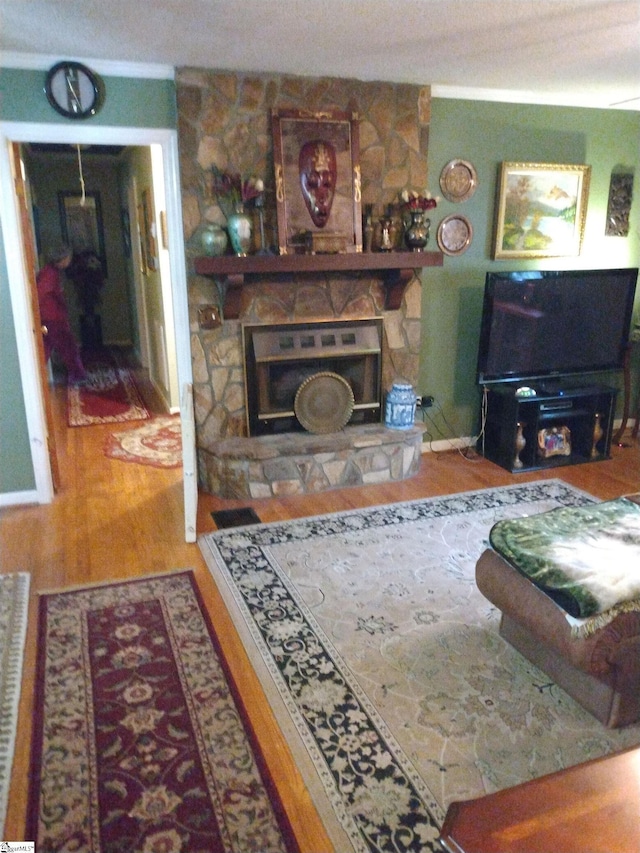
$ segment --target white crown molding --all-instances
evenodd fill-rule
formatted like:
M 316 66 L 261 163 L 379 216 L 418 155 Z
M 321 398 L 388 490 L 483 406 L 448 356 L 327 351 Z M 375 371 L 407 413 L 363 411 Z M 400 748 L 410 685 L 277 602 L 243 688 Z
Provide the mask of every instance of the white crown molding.
M 640 110 L 640 96 L 625 99 L 612 103 L 600 103 L 593 94 L 586 95 L 582 98 L 561 93 L 545 93 L 537 91 L 482 88 L 431 84 L 431 94 L 433 98 L 558 106 L 609 109 L 636 111 Z M 74 56 L 63 56 L 0 51 L 0 67 L 47 71 L 53 65 L 63 59 L 70 59 L 82 62 L 99 74 L 106 76 L 152 79 L 175 79 L 175 68 L 169 65 L 137 63 L 97 59 Z
M 600 103 L 595 95 L 586 95 L 582 98 L 558 93 L 545 93 L 534 91 L 495 89 L 440 85 L 435 84 L 431 86 L 432 98 L 460 100 L 471 100 L 510 103 L 573 107 L 623 110 L 634 111 L 640 110 L 640 96 L 623 100 L 613 103 Z
M 154 79 L 174 79 L 175 73 L 173 66 L 156 64 L 147 64 L 97 59 L 75 56 L 64 56 L 10 52 L 0 51 L 0 67 L 46 71 L 56 63 L 65 59 L 82 62 L 102 76 Z

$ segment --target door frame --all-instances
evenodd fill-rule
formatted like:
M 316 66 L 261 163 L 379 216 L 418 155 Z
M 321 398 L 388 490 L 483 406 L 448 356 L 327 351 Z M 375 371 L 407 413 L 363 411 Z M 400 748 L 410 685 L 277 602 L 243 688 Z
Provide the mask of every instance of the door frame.
M 54 429 L 51 396 L 49 390 L 49 372 L 45 357 L 41 318 L 37 292 L 37 284 L 38 262 L 35 231 L 32 212 L 29 208 L 31 198 L 32 188 L 22 155 L 23 149 L 19 143 L 12 143 L 10 156 L 13 170 L 21 174 L 14 174 L 12 184 L 14 188 L 19 215 L 21 236 L 24 250 L 25 272 L 28 291 L 28 297 L 33 317 L 33 336 L 38 367 L 38 378 L 42 396 L 47 432 L 47 448 L 54 492 L 58 490 L 60 485 L 60 473 Z
M 13 187 L 10 147 L 11 143 L 48 142 L 56 143 L 137 146 L 160 145 L 162 150 L 170 268 L 178 381 L 182 401 L 191 399 L 192 373 L 188 314 L 187 283 L 180 189 L 177 131 L 172 129 L 98 126 L 71 124 L 16 122 L 0 122 L 0 187 Z M 0 218 L 5 252 L 27 423 L 38 503 L 49 503 L 54 497 L 50 462 L 47 450 L 45 409 L 38 377 L 37 355 L 33 333 L 33 318 L 28 299 L 28 284 L 26 279 L 23 244 L 16 196 L 13 191 L 0 193 Z M 195 444 L 192 429 L 193 413 L 181 402 L 185 523 L 185 537 L 187 541 L 195 541 L 195 503 L 197 499 L 197 479 L 195 473 Z

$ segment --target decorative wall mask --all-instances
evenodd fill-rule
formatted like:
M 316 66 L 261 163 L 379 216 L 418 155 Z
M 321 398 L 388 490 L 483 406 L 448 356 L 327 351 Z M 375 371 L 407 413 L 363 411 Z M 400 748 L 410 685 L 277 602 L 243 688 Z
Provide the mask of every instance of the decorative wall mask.
M 359 159 L 359 120 L 355 114 L 337 111 L 317 112 L 293 109 L 273 110 L 272 121 L 279 250 L 281 254 L 312 251 L 347 252 L 362 251 L 361 193 L 362 187 Z

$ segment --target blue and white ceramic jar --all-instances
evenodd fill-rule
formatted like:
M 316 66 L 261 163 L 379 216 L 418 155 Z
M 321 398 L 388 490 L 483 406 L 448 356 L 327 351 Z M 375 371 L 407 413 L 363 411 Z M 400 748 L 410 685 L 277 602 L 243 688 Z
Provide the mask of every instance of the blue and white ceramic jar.
M 416 405 L 416 394 L 411 384 L 404 380 L 398 380 L 393 383 L 391 390 L 387 392 L 385 412 L 385 426 L 394 429 L 411 429 L 414 425 Z

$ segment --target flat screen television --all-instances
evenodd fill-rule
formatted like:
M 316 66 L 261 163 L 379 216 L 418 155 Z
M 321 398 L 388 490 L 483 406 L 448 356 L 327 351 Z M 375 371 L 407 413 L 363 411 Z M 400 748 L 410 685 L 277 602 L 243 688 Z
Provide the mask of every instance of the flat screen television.
M 552 271 L 487 272 L 477 364 L 477 382 L 481 385 L 502 382 L 525 383 L 622 369 L 629 337 L 638 268 Z

